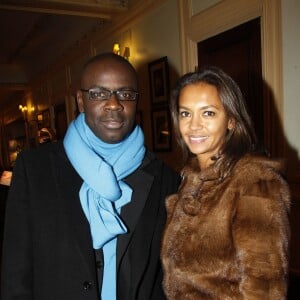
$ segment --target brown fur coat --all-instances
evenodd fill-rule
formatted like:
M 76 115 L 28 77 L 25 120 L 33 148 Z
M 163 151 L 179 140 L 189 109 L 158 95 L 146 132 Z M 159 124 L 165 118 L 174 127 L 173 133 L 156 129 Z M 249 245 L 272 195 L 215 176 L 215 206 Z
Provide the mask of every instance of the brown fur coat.
M 268 300 L 285 299 L 287 287 L 289 230 L 288 214 L 290 203 L 289 188 L 279 173 L 280 163 L 263 158 L 246 156 L 236 164 L 230 176 L 221 182 L 218 181 L 218 176 L 212 167 L 200 172 L 198 163 L 195 159 L 183 169 L 183 181 L 178 193 L 168 197 L 166 202 L 168 217 L 162 245 L 162 259 L 164 270 L 164 289 L 168 299 L 188 300 L 195 299 L 253 299 Z

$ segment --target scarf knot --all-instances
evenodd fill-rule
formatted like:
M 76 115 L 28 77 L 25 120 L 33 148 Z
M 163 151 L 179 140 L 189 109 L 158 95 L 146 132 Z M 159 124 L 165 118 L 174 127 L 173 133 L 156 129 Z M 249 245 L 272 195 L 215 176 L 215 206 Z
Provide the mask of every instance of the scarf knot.
M 84 118 L 84 113 L 81 113 L 70 125 L 66 133 L 64 140 L 64 146 L 68 157 L 71 163 L 83 180 L 79 195 L 82 207 L 90 226 L 93 243 L 93 247 L 96 249 L 102 248 L 105 244 L 120 234 L 126 233 L 127 230 L 119 215 L 121 207 L 131 201 L 132 191 L 130 187 L 122 180 L 139 167 L 144 157 L 145 151 L 143 134 L 140 127 L 136 126 L 130 135 L 124 140 L 115 144 L 109 144 L 102 141 L 96 136 L 87 125 Z

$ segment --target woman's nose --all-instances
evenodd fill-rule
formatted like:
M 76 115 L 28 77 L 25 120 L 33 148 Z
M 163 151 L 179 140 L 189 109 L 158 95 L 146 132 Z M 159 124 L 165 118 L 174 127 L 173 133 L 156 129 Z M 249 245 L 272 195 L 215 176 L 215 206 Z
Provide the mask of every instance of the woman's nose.
M 200 117 L 198 116 L 194 116 L 191 118 L 190 127 L 193 130 L 195 130 L 203 127 L 202 121 Z

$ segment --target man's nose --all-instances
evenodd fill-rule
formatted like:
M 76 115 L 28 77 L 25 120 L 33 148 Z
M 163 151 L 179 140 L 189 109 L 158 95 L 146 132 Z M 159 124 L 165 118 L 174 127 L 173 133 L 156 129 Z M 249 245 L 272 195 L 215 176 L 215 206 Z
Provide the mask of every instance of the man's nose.
M 116 94 L 114 93 L 108 100 L 107 98 L 104 108 L 106 110 L 123 110 L 124 108 L 122 104 L 118 99 Z

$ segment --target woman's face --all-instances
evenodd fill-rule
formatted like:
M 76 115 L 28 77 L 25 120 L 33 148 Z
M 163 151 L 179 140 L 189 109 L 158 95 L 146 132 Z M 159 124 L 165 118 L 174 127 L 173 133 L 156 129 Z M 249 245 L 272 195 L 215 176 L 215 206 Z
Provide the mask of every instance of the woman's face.
M 179 128 L 182 138 L 191 152 L 197 156 L 201 169 L 205 168 L 211 164 L 211 158 L 216 155 L 217 155 L 223 144 L 227 131 L 233 128 L 233 122 L 227 116 L 216 87 L 212 85 L 200 82 L 200 83 L 191 84 L 183 88 L 179 96 Z

